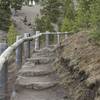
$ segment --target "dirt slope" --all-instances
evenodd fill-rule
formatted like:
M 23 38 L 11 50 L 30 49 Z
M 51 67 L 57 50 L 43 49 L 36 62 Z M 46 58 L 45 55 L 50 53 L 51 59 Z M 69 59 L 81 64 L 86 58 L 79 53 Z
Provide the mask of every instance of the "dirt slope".
M 95 44 L 90 38 L 88 34 L 89 33 L 81 32 L 82 33 L 77 33 L 72 35 L 68 37 L 69 38 L 62 43 L 65 45 L 63 49 L 61 49 L 60 56 L 57 64 L 56 65 L 57 72 L 61 79 L 61 84 L 63 84 L 67 90 L 67 94 L 65 98 L 67 100 L 100 100 L 100 46 Z

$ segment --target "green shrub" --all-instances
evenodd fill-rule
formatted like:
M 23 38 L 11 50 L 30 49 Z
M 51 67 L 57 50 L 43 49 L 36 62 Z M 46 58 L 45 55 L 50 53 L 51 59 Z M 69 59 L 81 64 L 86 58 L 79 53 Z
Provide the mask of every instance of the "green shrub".
M 7 41 L 9 45 L 13 44 L 16 40 L 16 37 L 18 33 L 17 32 L 14 26 L 14 24 L 11 24 L 11 26 L 9 28 L 7 36 Z
M 94 40 L 99 41 L 100 41 L 100 27 L 97 26 L 90 34 L 90 35 Z
M 65 32 L 68 31 L 69 32 L 73 30 L 73 21 L 69 19 L 66 17 L 65 17 L 61 26 L 61 32 Z
M 37 17 L 35 20 L 36 30 L 40 31 L 41 32 L 49 31 L 53 31 L 53 27 L 48 16 L 43 16 L 40 18 Z

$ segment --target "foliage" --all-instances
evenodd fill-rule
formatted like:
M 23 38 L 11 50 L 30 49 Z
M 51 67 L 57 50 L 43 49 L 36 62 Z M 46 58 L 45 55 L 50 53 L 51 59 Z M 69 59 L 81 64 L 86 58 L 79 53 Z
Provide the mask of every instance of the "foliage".
M 38 0 L 33 0 L 37 3 L 40 1 Z
M 51 22 L 52 23 L 56 23 L 57 22 L 59 17 L 61 13 L 61 8 L 60 10 L 61 2 L 60 4 L 59 0 L 45 0 L 44 3 L 43 9 L 41 10 L 41 14 L 49 17 L 49 18 Z
M 53 27 L 48 16 L 43 16 L 40 18 L 37 17 L 35 21 L 36 26 L 36 30 L 39 30 L 41 32 L 51 31 L 49 32 L 53 31 Z M 40 42 L 43 43 L 45 39 L 45 36 L 43 36 L 40 38 Z M 50 38 L 51 40 L 51 35 Z
M 20 10 L 22 6 L 24 0 L 11 0 L 11 7 L 15 9 L 16 10 Z
M 14 26 L 14 24 L 11 24 L 11 27 L 10 25 L 9 30 L 7 36 L 7 41 L 9 45 L 13 44 L 16 40 L 16 37 L 18 33 L 17 32 Z
M 58 26 L 57 23 L 58 25 L 59 18 L 61 15 L 61 8 L 62 4 L 61 4 L 60 0 L 42 0 L 42 5 L 43 9 L 42 7 L 41 12 L 42 17 L 40 18 L 36 18 L 36 22 L 35 20 L 36 26 L 36 30 L 40 30 L 41 32 L 50 31 L 55 31 L 53 30 L 57 28 L 54 27 Z
M 35 21 L 36 26 L 36 30 L 38 30 L 42 32 L 49 31 L 53 31 L 53 26 L 51 24 L 50 20 L 48 16 L 43 16 L 40 18 L 37 17 Z
M 7 31 L 8 31 L 9 26 L 11 21 L 10 20 L 11 15 L 10 8 L 10 0 L 0 0 L 0 30 Z
M 100 30 L 99 32 L 95 31 L 93 31 L 93 33 L 92 31 L 90 35 L 94 40 L 99 41 L 100 41 Z
M 90 11 L 91 4 L 93 0 L 78 0 L 78 5 L 77 18 L 77 23 L 79 27 L 83 28 L 87 28 L 87 30 L 90 26 L 90 22 L 91 10 Z
M 91 5 L 91 20 L 92 26 L 96 27 L 99 26 L 100 28 L 100 0 L 94 0 L 92 4 Z
M 65 17 L 62 23 L 61 28 L 62 33 L 63 32 L 67 32 L 68 30 L 68 32 L 72 31 L 73 25 L 73 21 L 68 19 L 69 18 Z
M 96 40 L 97 37 L 99 41 L 100 33 L 100 0 L 78 0 L 72 1 L 74 0 L 42 0 L 43 2 L 43 9 L 41 11 L 42 17 L 38 19 L 37 20 L 36 22 L 38 23 L 36 27 L 38 28 L 36 29 L 43 31 L 41 32 L 49 30 L 49 31 L 53 28 L 49 27 L 53 25 L 50 23 L 58 24 L 59 28 L 59 30 L 64 32 L 67 31 L 76 31 L 80 30 L 81 31 L 86 30 L 90 31 L 92 38 L 93 36 Z M 76 3 L 75 5 L 75 1 L 76 1 L 77 1 Z M 50 26 L 47 25 L 49 24 Z
M 10 21 L 11 17 L 11 12 L 10 7 L 15 8 L 15 10 L 19 10 L 22 6 L 23 0 L 0 0 L 0 30 L 7 31 L 8 31 L 9 27 L 11 23 L 11 19 Z
M 91 26 L 92 30 L 91 34 L 92 36 L 95 40 L 99 40 L 100 42 L 100 0 L 93 0 L 91 6 L 90 10 L 91 8 L 91 19 L 90 17 L 91 21 Z
M 61 25 L 61 29 L 60 30 L 64 32 L 67 31 L 72 31 L 74 28 L 73 29 L 74 25 L 75 17 L 75 13 L 74 4 L 72 0 L 65 0 L 63 6 L 64 4 L 63 11 L 64 18 Z
M 70 19 L 74 20 L 75 16 L 75 9 L 74 5 L 73 0 L 64 0 L 63 4 L 64 2 L 63 7 L 63 12 L 64 18 L 65 16 L 69 19 Z

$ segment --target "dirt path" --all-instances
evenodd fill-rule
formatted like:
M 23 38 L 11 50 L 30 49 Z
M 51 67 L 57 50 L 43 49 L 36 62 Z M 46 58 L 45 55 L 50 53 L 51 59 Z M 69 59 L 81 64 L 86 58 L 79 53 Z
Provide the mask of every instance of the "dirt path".
M 27 33 L 33 33 L 33 27 L 34 21 L 37 15 L 40 15 L 40 8 L 42 8 L 38 5 L 36 5 L 32 7 L 25 6 L 21 8 L 23 9 L 17 12 L 17 16 L 14 16 L 12 17 L 16 26 L 17 31 L 22 34 L 25 33 L 29 32 Z M 23 22 L 25 17 L 26 15 L 27 21 L 26 23 Z

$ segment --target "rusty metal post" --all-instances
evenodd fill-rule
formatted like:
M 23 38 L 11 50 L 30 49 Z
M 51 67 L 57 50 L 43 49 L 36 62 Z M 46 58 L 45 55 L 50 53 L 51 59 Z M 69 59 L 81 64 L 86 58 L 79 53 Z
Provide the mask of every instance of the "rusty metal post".
M 3 64 L 2 68 L 3 67 L 1 71 L 0 72 L 0 100 L 7 100 L 7 92 L 8 88 L 7 90 L 8 86 L 7 88 L 8 83 L 7 85 L 8 79 L 8 70 L 7 61 Z M 7 47 L 7 43 L 0 43 L 0 54 L 2 54 L 2 53 L 6 48 L 7 50 L 8 45 Z

